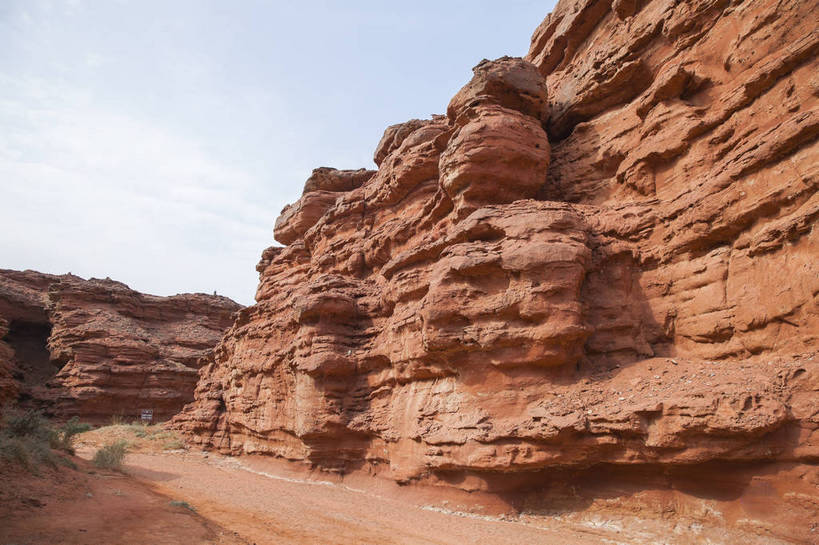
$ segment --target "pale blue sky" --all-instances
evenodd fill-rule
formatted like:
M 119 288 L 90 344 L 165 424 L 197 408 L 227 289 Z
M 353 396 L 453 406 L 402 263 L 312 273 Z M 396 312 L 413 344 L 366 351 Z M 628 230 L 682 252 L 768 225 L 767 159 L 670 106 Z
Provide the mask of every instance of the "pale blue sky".
M 115 278 L 140 291 L 159 294 L 216 290 L 245 304 L 252 303 L 257 281 L 255 265 L 264 247 L 274 244 L 272 229 L 281 207 L 297 198 L 311 169 L 318 166 L 345 168 L 372 167 L 372 152 L 387 125 L 444 111 L 449 98 L 471 77 L 471 68 L 483 58 L 526 54 L 532 32 L 554 5 L 553 1 L 307 1 L 0 0 L 0 267 Z

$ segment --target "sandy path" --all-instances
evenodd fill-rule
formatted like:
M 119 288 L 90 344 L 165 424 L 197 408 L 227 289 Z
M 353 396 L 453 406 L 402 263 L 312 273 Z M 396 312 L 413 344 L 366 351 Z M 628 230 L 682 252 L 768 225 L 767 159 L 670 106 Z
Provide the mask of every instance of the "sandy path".
M 136 453 L 128 455 L 126 472 L 169 497 L 190 503 L 199 514 L 248 541 L 260 545 L 314 544 L 329 545 L 371 544 L 376 545 L 453 545 L 476 544 L 509 545 L 584 545 L 610 542 L 601 535 L 566 527 L 543 528 L 516 522 L 464 516 L 441 512 L 342 484 L 304 479 L 249 461 L 194 452 L 186 453 L 178 451 L 170 454 Z
M 39 467 L 36 475 L 20 467 L 0 467 L 0 545 L 188 545 L 248 545 L 245 541 L 196 513 L 181 506 L 171 505 L 169 498 L 151 489 L 149 485 L 117 472 L 105 471 L 80 463 L 78 470 L 72 471 L 60 466 L 53 468 L 44 465 Z

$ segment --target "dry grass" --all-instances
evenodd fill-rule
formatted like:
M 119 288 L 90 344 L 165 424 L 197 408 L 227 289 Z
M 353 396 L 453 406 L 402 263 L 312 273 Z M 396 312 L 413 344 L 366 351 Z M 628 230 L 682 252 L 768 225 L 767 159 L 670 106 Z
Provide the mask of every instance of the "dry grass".
M 37 411 L 24 411 L 6 408 L 0 421 L 0 462 L 9 463 L 22 466 L 32 472 L 37 472 L 37 465 L 46 464 L 52 467 L 59 463 L 70 467 L 74 465 L 70 459 L 60 455 L 59 451 L 70 454 L 74 453 L 73 442 L 78 434 L 91 429 L 90 425 L 81 423 L 75 418 L 60 426 L 55 426 Z
M 128 443 L 122 439 L 113 443 L 104 446 L 96 452 L 93 459 L 93 462 L 98 468 L 120 470 L 128 449 Z
M 175 431 L 165 429 L 162 424 L 149 425 L 135 424 L 121 424 L 102 427 L 79 435 L 78 445 L 88 448 L 98 449 L 118 441 L 123 441 L 127 443 L 129 452 L 142 452 L 147 453 L 181 449 L 185 448 L 183 440 Z

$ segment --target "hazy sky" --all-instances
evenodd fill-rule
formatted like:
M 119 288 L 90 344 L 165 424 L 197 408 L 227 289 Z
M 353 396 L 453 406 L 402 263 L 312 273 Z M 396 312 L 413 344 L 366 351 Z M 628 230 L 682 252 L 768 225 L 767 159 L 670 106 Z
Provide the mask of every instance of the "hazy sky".
M 313 167 L 372 168 L 372 152 L 387 125 L 444 111 L 449 99 L 471 76 L 471 68 L 483 58 L 526 54 L 531 33 L 553 6 L 553 1 L 320 1 L 86 0 L 0 0 L 0 267 L 115 278 L 140 291 L 162 295 L 215 290 L 244 304 L 251 304 L 258 279 L 254 268 L 263 248 L 274 244 L 272 228 L 282 206 L 299 198 L 304 182 Z

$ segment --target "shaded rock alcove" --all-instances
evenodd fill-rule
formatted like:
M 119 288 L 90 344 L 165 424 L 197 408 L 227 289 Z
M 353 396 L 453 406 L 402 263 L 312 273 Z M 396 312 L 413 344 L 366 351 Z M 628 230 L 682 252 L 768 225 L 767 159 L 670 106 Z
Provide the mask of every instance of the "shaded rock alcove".
M 61 367 L 58 362 L 52 361 L 48 346 L 48 342 L 52 328 L 49 322 L 34 322 L 19 320 L 12 320 L 9 325 L 7 333 L 1 340 L 11 348 L 16 369 L 14 378 L 24 386 L 20 401 L 27 401 L 31 399 L 31 390 L 37 387 L 42 387 L 57 374 Z

